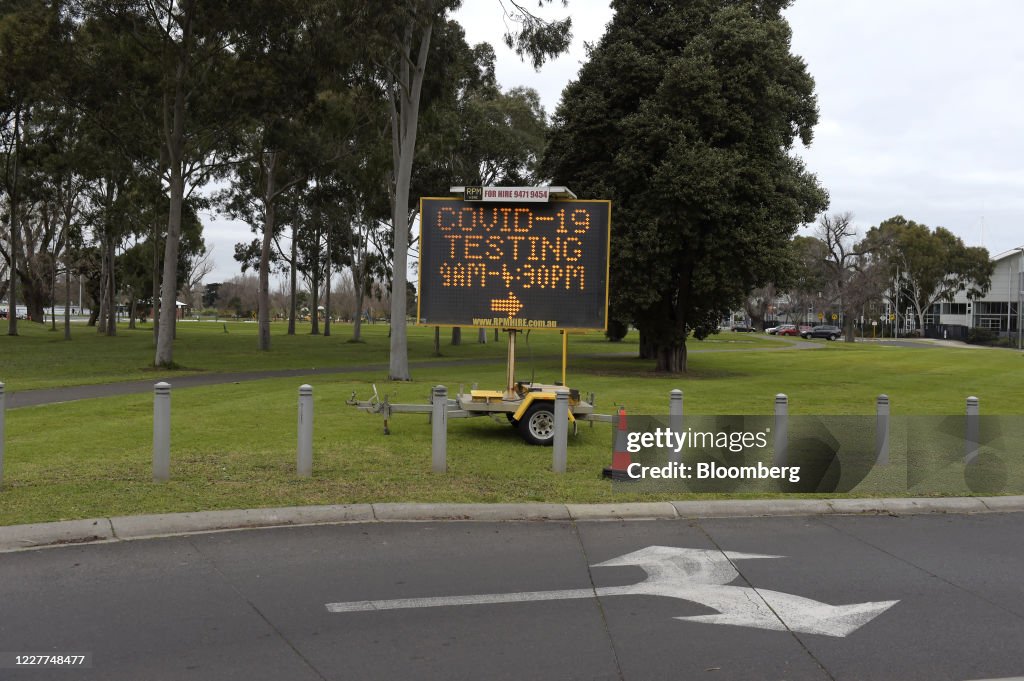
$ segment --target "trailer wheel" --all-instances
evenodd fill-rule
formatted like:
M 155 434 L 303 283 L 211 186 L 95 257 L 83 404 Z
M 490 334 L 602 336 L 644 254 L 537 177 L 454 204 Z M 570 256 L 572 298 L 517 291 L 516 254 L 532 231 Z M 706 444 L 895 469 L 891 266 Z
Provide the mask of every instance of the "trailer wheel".
M 552 402 L 537 402 L 530 406 L 518 424 L 521 436 L 530 444 L 544 446 L 549 446 L 553 443 L 555 423 L 554 419 L 553 406 Z

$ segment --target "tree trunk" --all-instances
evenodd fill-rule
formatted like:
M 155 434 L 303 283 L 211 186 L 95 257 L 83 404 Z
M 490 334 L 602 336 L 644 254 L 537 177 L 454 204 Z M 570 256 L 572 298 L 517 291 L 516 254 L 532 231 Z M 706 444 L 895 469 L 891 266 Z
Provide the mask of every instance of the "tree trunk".
M 263 236 L 259 269 L 258 310 L 258 349 L 262 351 L 269 351 L 271 343 L 270 329 L 269 273 L 271 248 L 275 224 L 274 195 L 277 152 L 272 150 L 267 156 L 267 161 L 265 169 L 266 183 L 263 200 L 264 206 L 264 213 Z
M 400 111 L 392 98 L 392 123 L 395 171 L 392 212 L 394 257 L 392 279 L 389 378 L 393 380 L 411 381 L 408 359 L 406 316 L 406 291 L 409 219 L 408 206 L 412 169 L 416 143 L 420 97 L 432 31 L 432 19 L 428 18 L 422 32 L 417 60 L 414 66 L 408 57 L 411 51 L 414 32 L 411 26 L 406 30 L 401 51 L 405 57 L 401 62 L 398 88 L 393 97 L 401 97 Z
M 12 181 L 9 199 L 10 203 L 10 280 L 8 290 L 9 307 L 8 312 L 8 335 L 17 337 L 17 271 L 18 267 L 17 256 L 20 246 L 18 241 L 20 226 L 18 220 L 18 178 L 20 147 L 20 107 L 15 109 L 14 122 L 14 152 Z
M 296 230 L 293 226 L 292 233 L 292 243 L 290 251 L 289 288 L 289 318 L 287 335 L 295 335 L 296 331 L 297 305 L 297 237 Z
M 319 335 L 319 286 L 320 282 L 319 273 L 319 226 L 314 226 L 314 230 L 313 249 L 311 261 L 311 285 L 310 289 L 311 307 L 311 335 Z
M 440 327 L 435 325 L 434 332 L 434 356 L 441 356 L 440 347 Z
M 160 272 L 159 249 L 159 242 L 160 232 L 158 223 L 154 220 L 153 227 L 153 269 L 151 301 L 152 305 L 153 333 L 153 338 L 154 346 L 157 344 L 159 336 L 160 292 Z
M 136 327 L 136 316 L 135 312 L 136 308 L 136 299 L 133 291 L 129 296 L 128 305 L 129 329 L 134 330 Z
M 654 349 L 657 360 L 656 369 L 657 372 L 673 373 L 685 373 L 687 357 L 686 350 L 685 341 L 685 342 L 673 344 L 657 345 Z
M 456 346 L 461 345 L 461 327 L 452 327 L 451 334 L 451 345 Z
M 184 179 L 180 162 L 172 162 L 171 167 L 170 190 L 170 202 L 167 235 L 165 243 L 160 303 L 159 330 L 154 365 L 162 367 L 173 367 L 173 343 L 176 308 L 177 265 L 180 239 L 182 209 L 184 198 Z
M 116 336 L 117 332 L 116 327 L 117 318 L 116 285 L 115 256 L 116 246 L 113 237 L 108 237 L 107 245 L 108 273 L 107 287 L 108 285 L 107 297 L 109 302 L 107 324 L 107 336 Z
M 327 259 L 325 265 L 326 269 L 325 276 L 325 310 L 324 331 L 323 336 L 330 337 L 331 311 L 331 304 L 330 300 L 331 292 L 331 280 L 332 276 L 331 265 L 331 231 L 329 227 L 326 235 L 327 249 Z
M 69 258 L 70 249 L 66 240 L 64 252 L 65 258 L 65 300 L 64 323 L 64 340 L 71 340 L 71 323 L 70 316 L 71 306 L 70 265 Z
M 649 335 L 641 328 L 639 331 L 639 346 L 638 357 L 641 359 L 654 359 L 656 356 L 656 351 L 653 343 L 649 339 Z
M 106 334 L 107 330 L 106 320 L 109 309 L 109 302 L 107 297 L 108 289 L 107 282 L 109 275 L 108 264 L 106 256 L 105 240 L 100 251 L 100 262 L 101 266 L 98 314 L 96 326 L 96 330 L 98 334 L 102 335 Z

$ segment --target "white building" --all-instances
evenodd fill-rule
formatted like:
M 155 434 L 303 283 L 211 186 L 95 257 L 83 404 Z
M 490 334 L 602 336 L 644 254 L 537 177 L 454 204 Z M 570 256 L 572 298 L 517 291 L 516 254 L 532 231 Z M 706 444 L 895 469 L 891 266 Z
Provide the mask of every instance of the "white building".
M 951 327 L 982 328 L 997 332 L 1002 336 L 1016 337 L 1021 326 L 1022 299 L 1024 295 L 1024 246 L 993 256 L 995 269 L 991 279 L 991 287 L 983 298 L 973 301 L 968 300 L 966 292 L 958 292 L 953 301 L 934 304 L 925 317 L 926 331 L 931 327 Z

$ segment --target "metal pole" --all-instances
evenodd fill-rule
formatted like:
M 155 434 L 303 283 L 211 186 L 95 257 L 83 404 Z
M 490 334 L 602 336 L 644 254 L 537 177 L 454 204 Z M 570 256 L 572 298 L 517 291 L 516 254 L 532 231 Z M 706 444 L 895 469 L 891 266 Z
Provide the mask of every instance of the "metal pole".
M 447 471 L 446 457 L 447 451 L 446 433 L 447 423 L 447 388 L 441 384 L 433 388 L 432 399 L 432 472 L 443 473 Z
M 0 381 L 0 488 L 3 484 L 4 457 L 5 437 L 5 384 Z
M 877 397 L 876 406 L 876 464 L 884 466 L 889 464 L 890 420 L 890 403 L 888 395 L 882 394 Z
M 515 377 L 515 352 L 517 329 L 508 329 L 509 336 L 507 360 L 506 392 L 506 396 L 511 399 L 514 395 Z
M 775 401 L 775 427 L 773 465 L 778 466 L 786 466 L 787 456 L 788 430 L 788 397 L 784 394 L 776 394 Z
M 554 426 L 552 470 L 556 473 L 565 473 L 567 464 L 568 405 L 569 399 L 569 391 L 563 387 L 557 390 L 554 406 Z
M 298 413 L 297 476 L 305 478 L 311 477 L 313 464 L 312 451 L 313 419 L 313 387 L 307 384 L 302 384 L 299 389 Z
M 980 426 L 979 412 L 980 414 L 979 398 L 972 396 L 967 398 L 966 411 L 965 461 L 965 465 L 970 465 L 976 463 L 979 454 Z
M 670 400 L 669 409 L 670 421 L 669 425 L 670 429 L 673 433 L 681 433 L 683 428 L 683 392 L 678 389 L 673 389 L 670 393 Z M 677 463 L 681 462 L 681 450 L 677 451 L 673 445 L 668 452 L 668 461 L 671 463 Z
M 561 377 L 563 386 L 567 385 L 566 380 L 567 358 L 567 332 L 563 330 L 561 331 L 562 339 L 562 375 Z
M 164 382 L 158 382 L 154 387 L 153 453 L 153 479 L 157 482 L 165 482 L 169 480 L 170 455 L 170 434 L 171 384 Z

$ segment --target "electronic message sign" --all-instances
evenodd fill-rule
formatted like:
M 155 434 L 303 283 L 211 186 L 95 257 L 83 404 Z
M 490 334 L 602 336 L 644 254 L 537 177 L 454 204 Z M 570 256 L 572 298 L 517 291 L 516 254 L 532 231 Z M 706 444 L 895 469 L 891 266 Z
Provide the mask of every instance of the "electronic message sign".
M 554 201 L 549 203 L 467 202 L 460 199 L 422 198 L 420 214 L 421 219 L 418 322 L 425 325 L 491 327 L 525 329 L 606 329 L 607 319 L 609 247 L 611 206 L 609 201 Z

